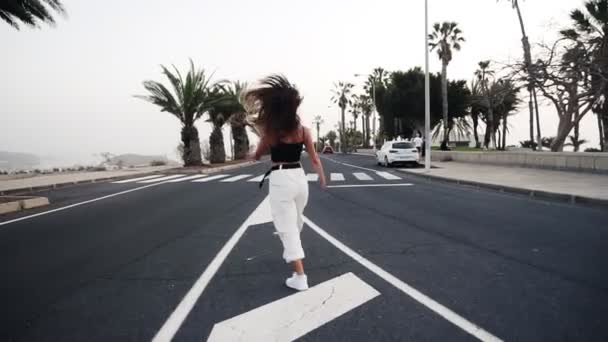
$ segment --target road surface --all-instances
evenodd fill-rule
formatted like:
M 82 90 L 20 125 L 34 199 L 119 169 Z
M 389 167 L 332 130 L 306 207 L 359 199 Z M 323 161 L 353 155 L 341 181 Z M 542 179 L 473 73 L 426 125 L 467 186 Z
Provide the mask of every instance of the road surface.
M 330 188 L 323 192 L 312 175 L 310 179 L 310 200 L 305 212 L 307 223 L 302 234 L 306 256 L 305 263 L 311 290 L 296 294 L 282 283 L 291 272 L 281 259 L 281 246 L 269 220 L 266 200 L 268 184 L 261 191 L 253 179 L 263 174 L 269 166 L 264 163 L 201 178 L 161 177 L 118 183 L 89 184 L 48 192 L 52 207 L 0 217 L 0 341 L 152 341 L 213 341 L 212 330 L 239 333 L 245 342 L 252 330 L 266 331 L 277 340 L 326 341 L 607 341 L 608 337 L 608 211 L 601 209 L 540 201 L 526 197 L 425 180 L 374 165 L 373 157 L 332 155 L 323 157 Z M 309 174 L 312 169 L 306 160 L 305 169 Z

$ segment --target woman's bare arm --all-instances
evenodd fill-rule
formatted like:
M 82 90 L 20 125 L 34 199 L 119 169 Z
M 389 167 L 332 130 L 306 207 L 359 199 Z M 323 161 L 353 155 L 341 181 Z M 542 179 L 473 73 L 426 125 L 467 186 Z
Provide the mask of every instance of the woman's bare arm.
M 309 129 L 305 127 L 304 130 L 304 140 L 306 148 L 313 167 L 319 176 L 319 179 L 321 187 L 324 188 L 326 187 L 326 181 L 322 164 L 318 155 L 314 147 L 314 146 Z

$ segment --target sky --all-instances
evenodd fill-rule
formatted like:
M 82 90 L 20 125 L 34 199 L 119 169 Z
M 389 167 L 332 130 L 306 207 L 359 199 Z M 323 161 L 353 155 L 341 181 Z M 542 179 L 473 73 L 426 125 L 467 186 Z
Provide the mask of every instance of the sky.
M 55 28 L 42 24 L 40 29 L 23 28 L 18 31 L 0 21 L 0 39 L 3 47 L 0 56 L 0 150 L 31 153 L 67 162 L 90 162 L 101 152 L 165 155 L 176 160 L 175 150 L 179 142 L 180 124 L 176 118 L 135 97 L 145 93 L 141 82 L 148 79 L 167 81 L 162 78 L 159 65 L 175 65 L 182 70 L 187 67 L 189 58 L 216 78 L 252 82 L 271 73 L 283 73 L 298 87 L 305 99 L 299 113 L 308 126 L 316 114 L 324 117 L 321 134 L 335 128 L 341 112 L 330 100 L 334 81 L 347 81 L 360 84 L 364 81 L 355 77 L 354 73 L 368 73 L 377 66 L 393 72 L 424 65 L 424 0 L 329 1 L 241 0 L 204 1 L 200 0 L 110 0 L 102 1 L 63 0 L 68 13 L 66 18 L 58 17 Z M 521 57 L 521 35 L 516 13 L 506 0 L 429 0 L 430 22 L 457 21 L 467 41 L 449 66 L 448 77 L 471 80 L 480 60 L 490 59 L 499 62 L 512 62 Z M 531 43 L 551 41 L 559 29 L 569 24 L 568 14 L 573 8 L 582 7 L 583 0 L 522 0 L 521 5 Z M 526 103 L 522 103 L 519 114 L 512 118 L 508 145 L 528 138 L 528 120 Z M 591 142 L 586 147 L 598 147 L 598 137 L 595 116 L 589 113 L 581 124 L 581 136 Z M 556 135 L 557 116 L 548 104 L 541 108 L 542 136 Z M 197 124 L 202 138 L 208 138 L 211 125 L 202 120 Z M 440 72 L 441 66 L 436 54 L 431 54 L 431 72 Z

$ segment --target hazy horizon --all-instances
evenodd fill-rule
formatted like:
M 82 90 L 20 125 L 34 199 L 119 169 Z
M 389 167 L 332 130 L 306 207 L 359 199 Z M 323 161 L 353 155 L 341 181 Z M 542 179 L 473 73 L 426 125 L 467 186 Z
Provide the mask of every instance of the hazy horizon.
M 68 18 L 58 17 L 56 28 L 43 25 L 41 29 L 22 28 L 19 32 L 3 22 L 0 26 L 0 39 L 5 47 L 0 59 L 0 150 L 84 161 L 93 160 L 93 155 L 102 152 L 166 155 L 174 160 L 181 125 L 174 117 L 133 96 L 145 93 L 141 82 L 148 79 L 162 80 L 159 64 L 175 65 L 182 70 L 187 67 L 189 58 L 199 67 L 215 73 L 214 78 L 252 82 L 270 73 L 283 73 L 299 87 L 305 99 L 300 112 L 305 123 L 309 125 L 316 114 L 325 117 L 322 134 L 334 128 L 339 118 L 339 109 L 330 102 L 330 90 L 335 81 L 349 81 L 360 85 L 364 80 L 353 77 L 354 73 L 368 73 L 378 66 L 390 71 L 403 70 L 424 65 L 424 30 L 423 1 L 376 1 L 325 2 L 317 0 L 297 3 L 274 0 L 254 3 L 246 1 L 203 2 L 191 0 L 175 0 L 167 7 L 167 2 L 147 0 L 91 2 L 64 0 Z M 490 59 L 500 62 L 514 61 L 522 55 L 518 20 L 508 1 L 470 0 L 465 3 L 446 0 L 430 0 L 430 23 L 447 20 L 458 22 L 467 41 L 449 66 L 448 78 L 471 80 L 479 60 Z M 521 1 L 525 22 L 532 44 L 553 39 L 560 28 L 569 25 L 568 12 L 583 5 L 583 0 L 556 0 L 551 2 Z M 518 141 L 528 139 L 528 115 L 525 101 L 516 116 L 510 119 L 511 131 L 506 143 L 518 145 Z M 595 114 L 589 113 L 581 123 L 581 137 L 590 141 L 583 148 L 599 146 Z M 541 116 L 543 137 L 556 134 L 557 118 L 551 106 L 543 106 Z M 202 119 L 197 123 L 202 140 L 208 138 L 211 126 Z M 441 66 L 434 52 L 431 56 L 431 72 L 440 72 Z

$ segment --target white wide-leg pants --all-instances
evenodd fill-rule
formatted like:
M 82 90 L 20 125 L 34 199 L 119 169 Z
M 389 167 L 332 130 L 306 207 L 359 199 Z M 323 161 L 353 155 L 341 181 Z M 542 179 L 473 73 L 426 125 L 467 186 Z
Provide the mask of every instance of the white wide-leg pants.
M 303 212 L 308 200 L 309 191 L 307 178 L 302 168 L 296 168 L 292 169 L 281 169 L 273 171 L 270 175 L 269 186 L 269 196 L 271 211 L 275 228 L 280 238 L 284 248 L 283 257 L 287 263 L 304 258 L 305 256 L 300 237 L 300 234 L 303 227 Z

